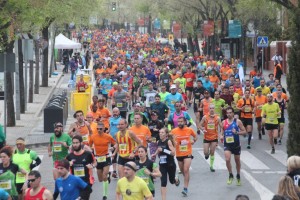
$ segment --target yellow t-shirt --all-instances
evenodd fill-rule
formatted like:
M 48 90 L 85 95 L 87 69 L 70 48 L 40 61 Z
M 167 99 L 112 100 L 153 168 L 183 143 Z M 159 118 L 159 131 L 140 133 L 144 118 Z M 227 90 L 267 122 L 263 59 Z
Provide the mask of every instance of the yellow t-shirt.
M 124 200 L 142 200 L 145 198 L 143 197 L 148 197 L 152 196 L 152 194 L 149 189 L 145 181 L 142 179 L 136 176 L 135 177 L 131 182 L 128 181 L 126 177 L 121 178 L 117 183 L 117 185 L 116 192 L 122 195 L 123 199 Z M 126 191 L 127 189 L 127 193 Z
M 265 123 L 272 124 L 278 124 L 278 118 L 277 120 L 278 116 L 280 119 L 281 115 L 277 113 L 280 113 L 280 109 L 278 103 L 271 103 L 273 104 L 266 103 L 264 106 L 263 104 L 261 116 L 263 117 L 266 116 L 266 120 Z

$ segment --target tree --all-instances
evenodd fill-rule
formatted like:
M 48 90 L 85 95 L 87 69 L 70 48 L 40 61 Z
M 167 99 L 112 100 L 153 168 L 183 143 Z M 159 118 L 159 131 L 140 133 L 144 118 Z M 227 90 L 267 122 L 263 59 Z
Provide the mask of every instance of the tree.
M 287 151 L 288 156 L 299 155 L 300 149 L 300 136 L 299 132 L 300 128 L 300 109 L 299 105 L 300 99 L 300 86 L 299 82 L 300 78 L 300 19 L 300 2 L 294 0 L 294 1 L 282 0 L 270 0 L 275 2 L 289 10 L 289 14 L 291 25 L 291 30 L 290 28 L 291 33 L 292 47 L 290 48 L 290 52 L 288 62 L 289 72 L 287 76 L 287 83 L 290 95 L 290 101 L 288 105 L 289 126 L 288 130 Z

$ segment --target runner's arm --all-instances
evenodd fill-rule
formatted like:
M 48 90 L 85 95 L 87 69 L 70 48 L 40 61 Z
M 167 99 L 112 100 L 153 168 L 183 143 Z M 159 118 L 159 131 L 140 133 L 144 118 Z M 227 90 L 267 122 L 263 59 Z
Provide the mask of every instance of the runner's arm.
M 203 127 L 205 119 L 206 119 L 206 116 L 203 116 L 199 124 L 199 127 L 198 127 L 201 131 L 206 132 L 205 128 Z
M 243 135 L 247 133 L 247 132 L 242 122 L 240 121 L 242 120 L 237 119 L 238 126 L 240 130 L 239 132 L 236 132 L 236 134 L 241 135 Z
M 53 200 L 53 196 L 49 190 L 47 188 L 46 190 L 44 190 L 43 197 L 44 198 L 42 199 Z

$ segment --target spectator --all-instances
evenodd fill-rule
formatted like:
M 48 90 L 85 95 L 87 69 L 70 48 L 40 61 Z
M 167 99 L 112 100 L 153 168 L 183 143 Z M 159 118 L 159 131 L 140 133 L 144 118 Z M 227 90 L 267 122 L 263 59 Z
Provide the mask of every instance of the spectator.
M 294 183 L 294 185 L 299 186 L 300 186 L 300 157 L 298 156 L 292 156 L 288 158 L 287 163 L 287 169 L 288 173 L 287 175 L 291 177 Z
M 271 60 L 274 61 L 274 66 L 276 64 L 276 60 L 279 64 L 283 61 L 283 58 L 280 56 L 278 51 L 276 51 L 276 53 L 272 58 Z
M 3 127 L 0 123 L 0 149 L 1 149 L 5 146 L 6 140 L 5 134 L 3 128 Z M 0 112 L 0 116 L 1 118 L 1 114 Z
M 286 176 L 282 176 L 280 179 L 278 187 L 278 194 L 285 197 L 290 200 L 299 200 L 299 197 L 297 193 L 299 193 L 299 189 L 295 187 L 294 188 L 293 181 L 289 176 L 285 175 Z

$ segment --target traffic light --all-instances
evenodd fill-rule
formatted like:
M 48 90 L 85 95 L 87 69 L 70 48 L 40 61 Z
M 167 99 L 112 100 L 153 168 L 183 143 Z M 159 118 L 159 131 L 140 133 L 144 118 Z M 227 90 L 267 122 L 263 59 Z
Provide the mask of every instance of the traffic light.
M 116 2 L 112 2 L 112 11 L 116 11 Z

